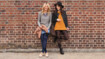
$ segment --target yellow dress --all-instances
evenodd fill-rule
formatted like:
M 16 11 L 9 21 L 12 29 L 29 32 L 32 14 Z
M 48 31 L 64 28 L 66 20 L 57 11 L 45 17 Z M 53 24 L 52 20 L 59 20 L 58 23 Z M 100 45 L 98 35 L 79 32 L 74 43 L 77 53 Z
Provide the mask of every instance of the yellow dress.
M 60 19 L 60 21 L 57 21 L 55 25 L 54 30 L 67 30 L 65 25 L 60 11 L 58 11 L 59 14 L 58 19 Z

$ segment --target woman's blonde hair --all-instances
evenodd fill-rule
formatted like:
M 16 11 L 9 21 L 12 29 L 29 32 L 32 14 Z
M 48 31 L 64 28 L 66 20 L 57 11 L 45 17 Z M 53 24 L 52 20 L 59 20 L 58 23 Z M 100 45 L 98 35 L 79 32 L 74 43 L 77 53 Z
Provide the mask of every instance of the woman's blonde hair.
M 49 13 L 51 9 L 50 10 L 50 5 L 48 3 L 44 3 L 42 9 L 42 13 L 44 13 L 44 10 L 45 6 L 48 6 L 48 8 L 47 12 Z

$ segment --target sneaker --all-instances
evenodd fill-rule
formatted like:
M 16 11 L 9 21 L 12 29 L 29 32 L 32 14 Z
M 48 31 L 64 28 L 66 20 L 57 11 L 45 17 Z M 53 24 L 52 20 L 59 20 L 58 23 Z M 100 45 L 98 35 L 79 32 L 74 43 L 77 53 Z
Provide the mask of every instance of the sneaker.
M 48 53 L 45 53 L 45 56 L 48 57 Z
M 39 57 L 41 57 L 45 54 L 41 52 L 39 55 Z

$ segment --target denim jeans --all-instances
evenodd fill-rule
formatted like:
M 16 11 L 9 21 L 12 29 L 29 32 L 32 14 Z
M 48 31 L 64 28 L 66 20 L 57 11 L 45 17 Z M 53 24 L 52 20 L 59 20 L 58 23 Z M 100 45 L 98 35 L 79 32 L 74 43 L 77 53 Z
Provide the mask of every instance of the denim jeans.
M 42 50 L 43 54 L 45 52 L 46 53 L 47 52 L 46 48 L 48 36 L 48 33 L 43 33 L 45 34 L 41 34 L 41 38 Z
M 43 29 L 41 33 L 42 34 L 46 33 Z M 50 33 L 50 29 L 48 29 L 48 33 Z

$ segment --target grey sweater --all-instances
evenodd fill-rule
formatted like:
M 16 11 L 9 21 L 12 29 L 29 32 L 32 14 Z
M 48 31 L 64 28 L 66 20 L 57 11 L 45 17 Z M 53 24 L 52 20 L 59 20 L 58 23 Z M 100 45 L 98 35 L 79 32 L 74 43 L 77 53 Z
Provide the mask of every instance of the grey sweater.
M 47 15 L 46 16 L 40 12 L 38 12 L 38 26 L 41 26 L 41 24 L 45 25 L 48 29 L 50 28 L 52 21 L 51 23 L 52 19 L 52 13 L 51 12 Z

